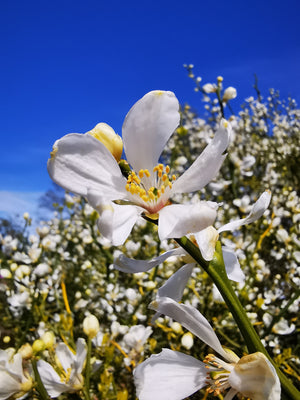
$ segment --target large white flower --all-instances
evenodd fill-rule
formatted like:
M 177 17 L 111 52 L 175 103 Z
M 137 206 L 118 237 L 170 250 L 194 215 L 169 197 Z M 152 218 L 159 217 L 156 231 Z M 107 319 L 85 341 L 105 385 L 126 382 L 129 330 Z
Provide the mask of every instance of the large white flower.
M 83 387 L 83 380 L 82 371 L 87 353 L 85 339 L 79 338 L 76 343 L 76 355 L 71 351 L 65 343 L 59 343 L 56 349 L 56 354 L 58 362 L 57 368 L 58 374 L 54 368 L 47 362 L 43 360 L 39 360 L 37 364 L 39 373 L 46 390 L 51 398 L 58 397 L 61 393 L 68 392 L 75 392 L 81 390 Z
M 217 396 L 228 390 L 223 400 L 231 400 L 238 393 L 253 400 L 280 400 L 281 389 L 279 379 L 273 366 L 267 358 L 259 352 L 244 356 L 240 358 L 231 351 L 224 349 L 218 339 L 213 329 L 203 315 L 192 306 L 179 304 L 168 298 L 160 298 L 152 307 L 160 313 L 167 315 L 180 323 L 192 333 L 217 352 L 222 358 L 209 354 L 202 362 L 189 355 L 167 349 L 163 349 L 161 353 L 152 356 L 138 366 L 134 372 L 134 377 L 137 395 L 140 400 L 181 400 L 191 395 L 207 385 L 207 390 Z
M 216 176 L 226 156 L 224 152 L 228 146 L 231 126 L 223 119 L 213 139 L 188 170 L 177 179 L 171 172 L 169 167 L 159 163 L 159 158 L 166 143 L 178 125 L 180 118 L 178 101 L 172 92 L 164 91 L 152 91 L 147 94 L 134 105 L 126 116 L 122 130 L 122 134 L 127 161 L 132 169 L 127 178 L 123 176 L 117 161 L 107 147 L 97 139 L 99 133 L 91 131 L 84 134 L 70 134 L 55 142 L 48 165 L 48 171 L 52 179 L 59 185 L 72 192 L 87 197 L 88 201 L 101 214 L 98 223 L 100 232 L 115 245 L 121 245 L 127 238 L 138 217 L 142 214 L 159 216 L 158 231 L 160 240 L 171 237 L 180 237 L 189 232 L 197 232 L 212 224 L 216 216 L 216 204 L 201 202 L 195 205 L 170 205 L 169 200 L 175 193 L 184 193 L 200 190 Z M 113 129 L 105 125 L 105 131 Z
M 22 362 L 22 356 L 19 352 L 11 357 L 5 350 L 0 350 L 0 400 L 4 400 L 9 398 L 14 395 L 17 398 L 22 396 L 30 390 L 33 386 L 32 379 L 28 373 L 23 371 Z

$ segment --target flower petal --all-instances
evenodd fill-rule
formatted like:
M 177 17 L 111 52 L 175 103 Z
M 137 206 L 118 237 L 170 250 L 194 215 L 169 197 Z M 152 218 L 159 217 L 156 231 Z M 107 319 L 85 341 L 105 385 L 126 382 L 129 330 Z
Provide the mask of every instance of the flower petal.
M 227 274 L 229 279 L 234 281 L 236 282 L 243 283 L 245 280 L 245 276 L 240 266 L 239 262 L 235 253 L 232 249 L 228 248 L 229 247 L 222 246 L 222 250 L 225 267 Z
M 86 358 L 87 352 L 86 343 L 84 339 L 82 338 L 78 338 L 76 344 L 76 356 L 74 366 L 75 371 L 76 369 L 76 373 L 80 374 L 82 371 L 84 363 Z
M 86 196 L 89 188 L 100 191 L 104 196 L 113 200 L 123 198 L 126 194 L 125 186 L 126 182 L 115 159 L 106 147 L 98 140 L 89 134 L 69 134 L 54 143 L 52 156 L 48 161 L 47 167 L 49 174 L 53 181 L 67 190 L 80 195 Z
M 189 233 L 195 233 L 213 224 L 215 220 L 217 213 L 216 214 L 217 203 L 207 202 L 203 201 L 195 204 L 175 204 L 167 206 L 160 210 L 159 214 L 158 229 L 158 233 L 161 240 L 168 238 L 179 238 Z
M 195 238 L 200 250 L 202 257 L 207 261 L 213 260 L 212 259 L 215 251 L 216 243 L 218 239 L 219 235 L 217 230 L 212 226 L 210 226 L 194 234 Z
M 122 136 L 124 144 L 125 153 L 128 161 L 136 172 L 142 169 L 147 169 L 152 173 L 153 167 L 157 164 L 161 153 L 167 141 L 178 125 L 180 120 L 179 109 L 179 104 L 177 99 L 173 93 L 168 91 L 160 91 L 156 90 L 148 93 L 133 106 L 128 113 L 125 119 L 122 130 Z
M 240 226 L 251 223 L 255 221 L 260 218 L 268 207 L 270 202 L 271 196 L 271 192 L 267 189 L 259 198 L 252 207 L 252 209 L 250 213 L 246 218 L 232 221 L 220 228 L 218 231 L 220 233 L 224 231 L 233 231 L 239 228 Z
M 134 371 L 134 378 L 138 400 L 165 400 L 169 399 L 176 400 L 181 400 L 194 393 L 206 385 L 206 376 L 207 370 L 204 363 L 188 355 L 167 349 L 163 349 L 161 353 L 152 356 L 138 366 Z
M 60 377 L 56 372 L 51 365 L 43 360 L 39 360 L 37 363 L 38 371 L 44 386 L 48 394 L 51 398 L 53 397 L 57 397 L 62 393 L 69 390 L 69 386 L 63 383 L 61 383 L 61 379 Z
M 56 354 L 64 370 L 67 372 L 69 368 L 72 368 L 73 366 L 74 361 L 75 357 L 73 353 L 68 347 L 65 343 L 59 343 L 56 348 Z
M 190 263 L 192 264 L 187 264 L 182 267 L 177 271 L 167 280 L 165 284 L 158 289 L 157 297 L 167 297 L 172 299 L 177 302 L 181 301 L 183 292 L 192 273 L 195 263 Z M 161 315 L 159 312 L 156 312 L 154 316 L 152 317 L 151 321 L 152 325 L 156 319 Z
M 114 267 L 118 270 L 127 273 L 132 273 L 145 272 L 151 269 L 165 261 L 168 258 L 175 255 L 181 255 L 185 254 L 184 250 L 180 248 L 176 248 L 168 251 L 164 253 L 159 256 L 154 258 L 151 260 L 139 260 L 128 258 L 121 254 L 118 258 L 114 260 Z
M 227 360 L 228 359 L 228 355 L 223 349 L 213 329 L 209 323 L 203 315 L 195 308 L 189 305 L 180 304 L 169 298 L 165 297 L 160 297 L 155 301 L 151 303 L 149 308 L 153 309 L 160 313 L 168 316 L 172 318 L 178 322 L 221 355 Z
M 129 235 L 136 221 L 144 209 L 140 207 L 132 205 L 121 205 L 109 202 L 99 196 L 98 192 L 89 191 L 87 197 L 90 204 L 99 212 L 100 216 L 97 222 L 100 233 L 106 238 L 111 241 L 112 245 L 118 246 L 123 244 Z
M 215 178 L 226 156 L 222 154 L 226 149 L 229 143 L 231 130 L 231 126 L 226 120 L 222 120 L 218 129 L 212 141 L 208 144 L 204 150 L 189 168 L 173 183 L 172 190 L 173 193 L 186 193 L 200 190 L 212 180 Z
M 167 297 L 172 299 L 177 302 L 181 301 L 182 295 L 188 281 L 192 273 L 195 263 L 190 263 L 192 264 L 187 264 L 182 267 L 167 280 L 165 284 L 158 289 L 158 297 Z
M 280 395 L 281 391 L 280 382 L 274 367 L 266 357 L 262 353 L 258 352 L 242 357 L 235 366 L 228 379 L 231 386 L 244 396 L 252 399 L 253 400 L 280 400 Z

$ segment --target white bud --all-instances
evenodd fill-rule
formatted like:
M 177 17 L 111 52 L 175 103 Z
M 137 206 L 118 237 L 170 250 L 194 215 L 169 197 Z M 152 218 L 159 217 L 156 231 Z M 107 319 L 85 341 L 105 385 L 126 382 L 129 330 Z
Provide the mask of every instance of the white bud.
M 93 315 L 91 314 L 85 318 L 83 322 L 83 330 L 86 335 L 91 339 L 95 337 L 98 333 L 100 331 L 100 327 L 98 319 Z
M 235 88 L 233 87 L 228 87 L 224 92 L 223 98 L 223 102 L 226 102 L 232 99 L 236 98 L 237 94 L 237 92 Z

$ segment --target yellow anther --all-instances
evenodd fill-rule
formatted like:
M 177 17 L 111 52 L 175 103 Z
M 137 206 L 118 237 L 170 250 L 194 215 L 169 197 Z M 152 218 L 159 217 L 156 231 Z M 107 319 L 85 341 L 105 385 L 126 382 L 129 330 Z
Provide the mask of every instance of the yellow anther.
M 176 180 L 176 177 L 173 173 L 172 178 L 172 180 Z
M 157 196 L 159 199 L 161 195 L 161 191 L 159 188 L 157 191 Z
M 172 183 L 170 182 L 168 182 L 168 185 L 171 190 L 172 187 Z
M 144 170 L 141 169 L 139 172 L 139 177 L 142 178 L 143 178 L 144 174 Z
M 168 179 L 168 175 L 166 174 L 165 173 L 162 177 L 162 179 L 164 182 Z
M 148 190 L 149 199 L 151 200 L 155 200 L 155 194 L 154 196 L 153 192 L 149 192 Z
M 147 168 L 146 170 L 145 168 L 144 173 L 146 176 L 147 177 L 149 178 L 151 174 L 150 173 Z
M 161 187 L 161 192 L 164 193 L 165 191 L 165 186 L 163 184 Z
M 149 200 L 149 197 L 147 195 L 143 195 L 142 197 L 141 195 L 141 199 L 146 202 L 150 201 Z
M 158 164 L 158 168 L 161 170 L 165 169 L 164 168 L 164 165 L 162 164 Z
M 162 170 L 159 170 L 158 173 L 158 177 L 161 178 L 162 176 Z
M 165 169 L 166 173 L 168 174 L 170 171 L 170 167 L 167 165 Z
M 128 182 L 125 187 L 127 191 L 130 191 L 130 185 Z

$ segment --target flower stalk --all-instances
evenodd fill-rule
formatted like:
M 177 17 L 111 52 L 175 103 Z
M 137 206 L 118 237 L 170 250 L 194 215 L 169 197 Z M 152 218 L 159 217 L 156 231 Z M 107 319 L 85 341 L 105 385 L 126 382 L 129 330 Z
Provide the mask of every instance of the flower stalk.
M 213 259 L 209 262 L 204 260 L 198 247 L 193 244 L 186 236 L 179 239 L 175 239 L 178 244 L 193 257 L 202 268 L 209 275 L 220 292 L 234 319 L 238 326 L 247 346 L 249 353 L 260 352 L 264 354 L 272 363 L 275 367 L 283 389 L 288 398 L 296 400 L 300 398 L 300 393 L 283 373 L 276 366 L 266 350 L 254 328 L 247 316 L 227 276 L 222 253 L 221 244 L 218 240 Z
M 36 383 L 36 388 L 42 400 L 49 400 L 49 397 L 47 392 L 44 386 L 39 373 L 38 371 L 36 359 L 33 357 L 31 361 Z

